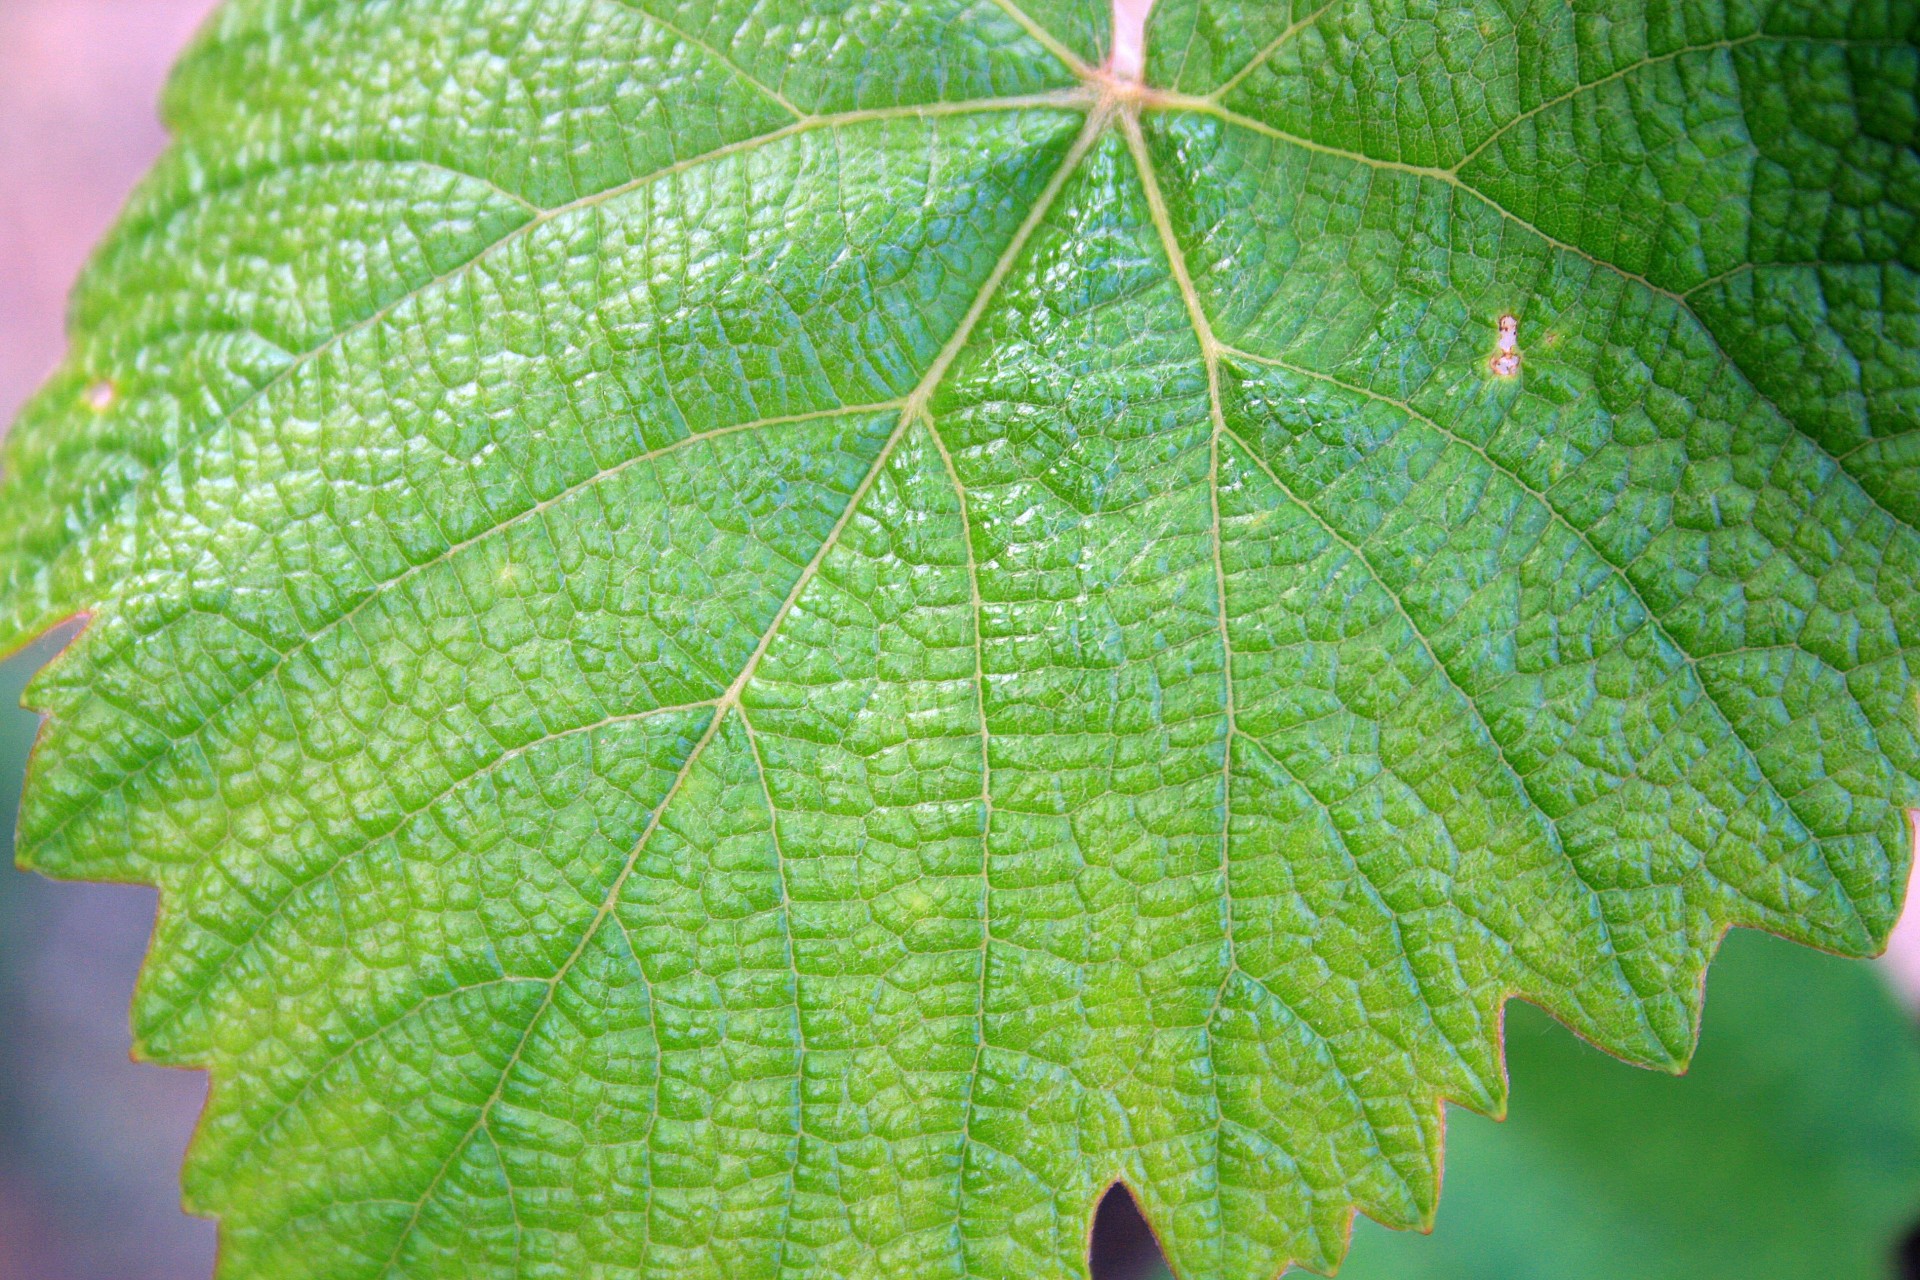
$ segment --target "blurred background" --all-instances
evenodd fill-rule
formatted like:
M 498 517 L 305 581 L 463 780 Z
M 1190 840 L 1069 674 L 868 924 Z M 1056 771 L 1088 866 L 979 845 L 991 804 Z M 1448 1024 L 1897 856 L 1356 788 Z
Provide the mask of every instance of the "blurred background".
M 1531 1009 L 1515 1005 L 1509 1023 L 1516 1117 L 1503 1127 L 1456 1110 L 1450 1121 L 1446 1200 L 1433 1238 L 1393 1235 L 1362 1222 L 1348 1274 L 1354 1280 L 1565 1280 L 1588 1275 L 1653 1280 L 1920 1276 L 1920 1250 L 1906 1244 L 1920 1215 L 1920 1043 L 1910 1009 L 1920 985 L 1920 913 L 1910 912 L 1887 962 L 1877 968 L 1835 960 L 1752 935 L 1735 936 L 1714 972 L 1700 1059 L 1684 1081 L 1632 1070 L 1592 1051 Z M 53 884 L 11 869 L 13 813 L 36 718 L 17 709 L 24 681 L 59 645 L 56 636 L 0 665 L 0 1280 L 205 1280 L 213 1272 L 214 1226 L 179 1212 L 179 1164 L 206 1090 L 202 1075 L 131 1063 L 126 1009 L 155 909 L 149 889 Z M 0 424 L 4 424 L 61 356 L 64 296 L 89 251 L 165 141 L 153 110 L 166 70 L 214 0 L 0 0 Z M 1164 1272 L 1147 1228 L 1122 1190 L 1102 1204 L 1093 1246 L 1096 1280 L 1141 1280 Z
M 18 709 L 23 680 L 54 648 L 46 643 L 0 667 L 0 912 L 0 1280 L 207 1280 L 213 1266 L 214 1227 L 178 1210 L 179 1162 L 205 1093 L 202 1075 L 130 1063 L 127 1005 L 156 905 L 151 890 L 118 886 L 58 885 L 12 870 L 11 831 L 25 753 L 37 720 Z M 154 108 L 166 69 L 212 6 L 212 0 L 0 0 L 0 425 L 5 423 L 62 355 L 64 298 L 86 255 L 165 142 Z

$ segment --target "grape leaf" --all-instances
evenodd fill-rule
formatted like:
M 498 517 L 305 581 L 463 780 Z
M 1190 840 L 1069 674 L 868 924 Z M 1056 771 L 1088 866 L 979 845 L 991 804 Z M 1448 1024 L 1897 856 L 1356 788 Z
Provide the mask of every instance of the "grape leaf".
M 1445 1099 L 1501 1111 L 1500 1010 L 1519 993 L 1622 1057 L 1675 1068 L 1692 1050 L 1704 966 L 1726 928 L 1750 925 L 1851 955 L 1878 949 L 1898 909 L 1920 776 L 1909 654 L 1920 635 L 1914 400 L 1915 8 L 1910 4 L 1525 8 L 1165 0 L 1150 29 L 1144 86 L 1099 71 L 1108 19 L 1096 0 L 233 0 L 214 17 L 167 92 L 175 143 L 91 266 L 75 297 L 73 354 L 11 433 L 0 514 L 0 650 L 80 610 L 91 624 L 30 695 L 51 716 L 23 803 L 21 860 L 50 874 L 156 882 L 164 906 L 133 1014 L 142 1053 L 212 1068 L 214 1092 L 185 1174 L 191 1206 L 221 1216 L 223 1276 L 1080 1276 L 1096 1197 L 1124 1178 L 1185 1276 L 1256 1277 L 1339 1259 L 1355 1208 L 1394 1226 L 1432 1220 Z
M 1885 1280 L 1902 1241 L 1920 1219 L 1920 1041 L 1877 973 L 1757 935 L 1735 935 L 1715 964 L 1700 1049 L 1686 1078 L 1677 1080 L 1628 1069 L 1577 1043 L 1525 1005 L 1511 1013 L 1507 1051 L 1516 1091 L 1512 1118 L 1500 1126 L 1470 1115 L 1450 1123 L 1445 1199 L 1432 1238 L 1360 1227 L 1342 1280 L 1562 1280 L 1629 1275 L 1646 1280 L 1743 1280 L 1754 1275 L 1829 1277 L 1833 1280 Z

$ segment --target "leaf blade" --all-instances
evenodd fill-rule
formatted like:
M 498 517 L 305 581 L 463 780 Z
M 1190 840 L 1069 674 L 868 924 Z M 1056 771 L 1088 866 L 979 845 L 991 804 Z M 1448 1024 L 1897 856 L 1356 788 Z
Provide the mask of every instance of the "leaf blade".
M 1090 75 L 1100 6 L 928 0 L 836 12 L 649 2 L 599 6 L 522 57 L 495 45 L 552 15 L 502 2 L 467 30 L 422 7 L 245 3 L 227 9 L 173 90 L 184 143 L 96 269 L 75 361 L 11 444 L 4 609 L 14 632 L 85 604 L 96 623 L 36 694 L 54 714 L 26 815 L 26 858 L 49 871 L 155 879 L 169 902 L 135 1012 L 149 1053 L 214 1064 L 223 1082 L 192 1164 L 195 1202 L 223 1213 L 232 1274 L 511 1274 L 523 1265 L 686 1274 L 1079 1274 L 1082 1219 L 1112 1179 L 1128 1180 L 1183 1272 L 1237 1274 L 1337 1263 L 1354 1209 L 1406 1226 L 1432 1220 L 1444 1097 L 1501 1109 L 1500 1005 L 1520 991 L 1617 1053 L 1672 1067 L 1691 1053 L 1705 962 L 1730 923 L 1770 928 L 1855 954 L 1880 945 L 1903 884 L 1917 764 L 1906 656 L 1915 621 L 1897 386 L 1864 410 L 1887 439 L 1786 417 L 1677 289 L 1730 298 L 1774 275 L 1706 277 L 1542 207 L 1525 222 L 1472 190 L 1502 146 L 1589 89 L 1468 137 L 1409 113 L 1405 145 L 1290 112 L 1289 83 L 1366 66 L 1316 63 L 1365 13 L 1269 8 L 1217 49 L 1227 0 L 1167 4 L 1156 31 L 1191 23 L 1176 91 L 1124 95 Z M 335 137 L 308 114 L 326 76 L 383 45 L 447 76 L 452 98 L 397 80 L 354 92 Z M 1424 40 L 1416 84 L 1451 84 L 1461 40 L 1517 38 L 1398 18 L 1390 48 Z M 1888 313 L 1859 289 L 1828 326 L 1861 349 Z M 286 150 L 379 132 L 387 164 Z M 1781 342 L 1744 303 L 1718 322 L 1748 352 Z M 638 42 L 626 64 L 592 51 L 601 24 Z M 1601 71 L 1598 92 L 1687 59 Z M 154 336 L 167 314 L 224 330 Z

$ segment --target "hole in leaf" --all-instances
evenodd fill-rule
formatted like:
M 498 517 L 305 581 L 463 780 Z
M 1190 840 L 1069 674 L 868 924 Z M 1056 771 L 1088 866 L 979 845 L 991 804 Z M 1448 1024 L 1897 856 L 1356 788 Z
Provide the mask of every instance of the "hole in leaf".
M 1089 1263 L 1092 1280 L 1169 1280 L 1171 1273 L 1156 1239 L 1129 1190 L 1123 1183 L 1116 1183 L 1107 1190 L 1097 1207 L 1090 1239 Z
M 1518 372 L 1521 359 L 1517 341 L 1518 321 L 1514 315 L 1503 315 L 1498 322 L 1496 353 L 1490 363 L 1492 370 L 1497 377 L 1510 378 Z
M 1916 1224 L 1896 1246 L 1894 1260 L 1894 1280 L 1920 1280 L 1920 1224 Z

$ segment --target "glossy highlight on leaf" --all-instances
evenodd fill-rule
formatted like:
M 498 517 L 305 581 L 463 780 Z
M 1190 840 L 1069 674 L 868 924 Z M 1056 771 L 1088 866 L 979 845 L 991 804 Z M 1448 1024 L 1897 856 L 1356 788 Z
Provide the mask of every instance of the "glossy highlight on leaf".
M 191 1207 L 221 1217 L 223 1277 L 1081 1277 L 1095 1200 L 1124 1180 L 1185 1278 L 1335 1266 L 1356 1209 L 1396 1227 L 1433 1220 L 1445 1100 L 1502 1111 L 1501 1009 L 1519 994 L 1621 1057 L 1672 1069 L 1692 1052 L 1704 967 L 1728 927 L 1758 927 L 1853 956 L 1882 946 L 1905 885 L 1920 766 L 1910 654 L 1918 643 L 1915 5 L 1414 5 L 1402 0 L 1160 0 L 1139 84 L 1107 74 L 1104 0 L 228 0 L 175 74 L 165 110 L 176 140 L 80 283 L 71 357 L 7 437 L 0 489 L 0 651 L 82 611 L 88 628 L 29 694 L 49 715 L 22 810 L 21 860 L 49 874 L 155 882 L 164 908 L 133 1012 L 142 1053 L 213 1071 L 213 1097 L 186 1169 Z

